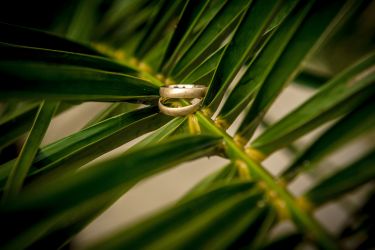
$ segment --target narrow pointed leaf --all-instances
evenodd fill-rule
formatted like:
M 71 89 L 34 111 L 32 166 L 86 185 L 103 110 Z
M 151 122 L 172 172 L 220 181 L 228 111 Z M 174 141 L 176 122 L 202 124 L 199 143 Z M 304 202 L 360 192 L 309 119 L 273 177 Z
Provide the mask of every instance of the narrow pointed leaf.
M 257 210 L 256 214 L 253 218 L 252 224 L 250 222 L 248 227 L 240 236 L 236 241 L 231 244 L 230 249 L 259 249 L 263 245 L 266 240 L 270 230 L 274 224 L 276 220 L 276 213 L 274 209 L 267 204 L 262 207 L 257 206 Z
M 265 34 L 269 33 L 277 28 L 289 15 L 291 11 L 295 8 L 297 3 L 299 3 L 300 0 L 284 0 L 281 5 L 278 12 L 275 15 L 270 22 L 268 27 L 266 31 L 265 30 Z M 308 1 L 306 1 L 306 4 L 308 4 Z
M 131 184 L 117 190 L 113 191 L 103 197 L 95 198 L 93 202 L 94 206 L 88 211 L 85 209 L 83 213 L 74 213 L 74 218 L 70 217 L 73 216 L 69 214 L 65 217 L 68 218 L 68 223 L 61 223 L 51 222 L 55 225 L 58 223 L 59 227 L 45 236 L 33 244 L 32 247 L 36 245 L 37 248 L 50 247 L 52 238 L 53 243 L 60 247 L 62 243 L 69 242 L 73 236 L 81 230 L 117 200 L 127 190 L 134 186 Z M 172 120 L 168 123 L 143 140 L 134 145 L 131 150 L 142 148 L 159 142 L 168 138 L 170 134 L 182 124 L 185 119 L 181 117 L 179 117 Z M 84 204 L 75 210 L 81 211 L 88 205 Z
M 31 128 L 34 118 L 39 109 L 39 103 L 33 103 L 16 111 L 13 116 L 9 116 L 9 118 L 4 120 L 0 124 L 0 148 L 3 148 L 9 145 L 15 141 L 29 129 Z
M 313 129 L 338 116 L 346 113 L 375 93 L 375 89 L 373 83 L 375 79 L 375 70 L 373 66 L 375 62 L 375 54 L 374 52 L 340 74 L 322 87 L 315 95 L 282 119 L 269 128 L 251 143 L 252 147 L 256 148 L 265 154 L 269 154 L 278 149 L 287 145 Z
M 227 183 L 228 183 L 233 180 L 236 176 L 236 169 L 232 163 L 229 163 L 229 164 L 225 166 L 221 169 L 209 175 L 199 182 L 180 199 L 180 202 L 183 201 L 190 199 L 195 196 L 199 195 L 207 191 L 211 188 L 216 185 Z
M 30 167 L 39 148 L 39 146 L 43 138 L 55 111 L 57 107 L 58 103 L 53 103 L 43 102 L 40 106 L 35 118 L 33 125 L 24 145 L 17 160 L 12 168 L 8 178 L 4 189 L 3 202 L 16 196 L 20 191 L 22 187 Z
M 341 196 L 370 181 L 374 180 L 375 176 L 375 169 L 374 165 L 375 161 L 375 151 L 373 150 L 362 158 L 348 166 L 326 178 L 319 183 L 310 190 L 304 195 L 305 197 L 316 205 L 320 205 L 326 202 L 328 202 Z
M 131 148 L 133 150 L 138 149 L 151 144 L 152 143 L 156 143 L 161 141 L 167 138 L 168 137 L 185 122 L 186 118 L 187 117 L 177 117 L 172 120 L 152 133 L 152 134 L 136 144 Z
M 139 107 L 139 105 L 130 103 L 125 103 L 117 102 L 112 104 L 101 112 L 99 113 L 85 124 L 84 128 L 90 127 L 91 126 L 102 121 L 117 115 L 127 112 L 132 111 Z
M 106 153 L 141 135 L 158 128 L 165 123 L 170 120 L 170 118 L 157 113 L 157 108 L 153 107 L 149 107 L 122 114 L 111 118 L 73 134 L 53 143 L 41 148 L 36 157 L 30 170 L 28 177 L 33 178 L 37 177 L 55 169 L 59 172 L 62 169 L 75 169 L 87 163 L 101 155 Z M 7 174 L 14 163 L 10 161 L 0 169 L 0 180 L 7 176 Z
M 326 131 L 317 139 L 283 172 L 282 176 L 288 180 L 296 176 L 297 173 L 306 169 L 311 169 L 327 155 L 343 146 L 352 140 L 362 135 L 375 133 L 375 103 L 373 103 L 373 96 L 369 100 L 352 111 Z
M 137 32 L 141 32 L 144 25 L 145 25 L 157 6 L 155 3 L 151 3 L 147 8 L 138 10 L 138 12 L 135 12 L 128 16 L 124 17 L 124 19 L 118 23 L 116 27 L 113 28 L 110 33 L 102 36 L 101 39 L 104 44 L 112 45 L 112 47 L 122 49 L 125 43 L 129 41 L 130 37 L 133 37 Z
M 214 43 L 216 39 L 220 37 L 226 30 L 243 12 L 244 6 L 247 6 L 250 0 L 232 0 L 227 2 L 222 8 L 208 24 L 195 40 L 192 42 L 178 61 L 174 68 L 172 72 L 172 76 L 175 76 L 179 74 L 183 71 L 194 61 L 208 48 Z
M 109 30 L 114 28 L 114 27 L 119 25 L 124 18 L 131 15 L 132 13 L 136 13 L 143 7 L 145 3 L 149 2 L 149 0 L 117 0 L 112 3 L 110 8 L 106 13 L 98 28 L 98 32 L 101 36 L 104 33 L 108 33 Z
M 67 37 L 73 40 L 84 42 L 84 43 L 89 42 L 91 37 L 97 21 L 96 22 L 97 17 L 99 4 L 101 0 L 81 0 L 76 4 L 74 13 L 66 32 L 66 37 Z
M 143 63 L 144 62 L 149 66 L 156 72 L 156 71 L 159 67 L 163 58 L 163 56 L 167 48 L 169 41 L 170 40 L 172 35 L 173 35 L 172 32 L 167 33 L 164 38 L 159 41 L 156 45 L 154 45 L 143 59 Z
M 296 156 L 300 151 L 299 146 L 295 144 L 291 143 L 292 144 L 288 144 L 285 149 L 286 149 L 291 156 Z M 262 128 L 265 130 L 269 128 L 271 123 L 271 122 L 270 122 L 265 119 L 263 119 L 261 123 Z M 273 125 L 275 123 L 273 122 L 272 122 Z
M 237 233 L 243 231 L 249 222 L 255 216 L 256 210 L 252 213 L 241 213 L 241 211 L 248 211 L 251 206 L 260 200 L 262 196 L 251 192 L 252 186 L 249 182 L 235 183 L 217 187 L 206 193 L 172 207 L 142 222 L 120 232 L 116 235 L 92 246 L 93 249 L 99 249 L 104 246 L 108 249 L 128 248 L 137 249 L 144 247 L 146 244 L 156 249 L 162 249 L 166 247 L 170 249 L 181 249 L 183 248 L 190 249 L 194 243 L 195 247 L 200 246 L 209 246 L 218 249 L 222 249 L 235 239 L 236 239 Z M 145 238 L 149 239 L 147 242 L 140 240 Z M 215 237 L 215 235 L 220 235 L 220 237 Z
M 330 76 L 317 73 L 310 70 L 305 70 L 299 73 L 294 81 L 298 84 L 312 88 L 318 88 L 329 81 L 331 77 Z
M 348 9 L 344 2 L 340 0 L 327 1 L 323 0 L 316 0 L 312 8 L 280 56 L 262 85 L 249 111 L 246 115 L 239 128 L 238 134 L 245 139 L 250 139 L 253 133 L 270 106 L 283 89 L 294 77 L 300 69 L 301 64 L 306 57 L 319 47 L 335 26 L 340 20 L 340 18 Z M 353 1 L 348 0 L 346 5 L 351 5 Z
M 171 39 L 161 62 L 162 70 L 164 73 L 168 73 L 170 68 L 174 62 L 178 54 L 181 50 L 183 45 L 188 38 L 194 27 L 197 22 L 210 1 L 211 0 L 188 0 L 185 5 L 179 21 Z
M 154 16 L 150 21 L 147 29 L 138 45 L 136 51 L 135 49 L 135 54 L 137 58 L 142 59 L 149 51 L 161 38 L 167 27 L 176 16 L 178 16 L 178 12 L 183 5 L 183 1 L 161 0 L 160 7 L 157 12 Z
M 9 229 L 2 236 L 0 243 L 2 247 L 13 247 L 24 248 L 37 239 L 34 235 L 28 235 L 29 232 L 41 233 L 31 229 L 44 221 L 63 213 L 79 205 L 84 201 L 98 197 L 127 184 L 131 184 L 151 175 L 174 166 L 181 162 L 195 159 L 212 153 L 221 141 L 221 139 L 216 137 L 202 135 L 177 138 L 177 139 L 120 155 L 109 160 L 99 163 L 91 167 L 78 172 L 60 176 L 31 187 L 24 191 L 21 196 L 7 203 L 0 207 L 0 214 L 2 225 Z M 15 226 L 13 221 L 17 219 L 20 223 Z M 23 237 L 24 241 L 17 240 Z M 32 212 L 33 218 L 29 217 Z
M 12 101 L 8 101 L 8 102 L 2 104 L 0 111 L 0 123 L 6 118 L 18 109 L 18 107 L 20 104 L 19 102 Z M 22 102 L 21 104 L 22 105 Z
M 66 51 L 85 54 L 96 55 L 101 55 L 97 51 L 87 46 L 77 43 L 65 38 L 60 37 L 44 31 L 41 31 L 3 23 L 0 22 L 0 42 L 14 44 L 24 46 L 35 47 L 55 50 Z
M 158 98 L 158 89 L 147 81 L 127 75 L 118 73 L 113 73 L 85 68 L 62 65 L 54 65 L 39 63 L 24 62 L 4 61 L 0 61 L 0 75 L 2 80 L 8 84 L 2 84 L 0 88 L 0 100 L 7 99 L 44 99 L 67 100 L 99 100 L 103 101 L 116 100 L 150 100 Z M 18 74 L 22 71 L 22 75 Z
M 223 107 L 219 115 L 220 118 L 225 120 L 228 122 L 232 122 L 247 105 L 249 101 L 263 83 L 283 51 L 288 44 L 291 38 L 312 6 L 312 1 L 307 2 L 301 1 L 286 18 L 286 19 L 280 26 L 272 36 L 261 52 L 257 56 L 255 60 L 246 71 L 246 72 L 230 94 Z
M 224 46 L 216 51 L 209 57 L 193 70 L 181 80 L 181 83 L 188 84 L 192 84 L 194 83 L 206 75 L 214 71 L 216 68 L 219 62 L 221 57 L 224 50 Z M 200 83 L 203 84 L 207 84 L 205 83 Z
M 39 107 L 39 103 L 32 103 L 22 107 L 18 108 L 11 116 L 5 117 L 0 122 L 0 149 L 5 147 L 16 141 L 30 129 L 33 123 L 35 115 L 38 111 Z M 72 107 L 72 104 L 64 103 L 60 103 L 59 107 L 55 113 L 57 115 Z
M 261 202 L 262 195 L 254 195 L 245 200 L 237 201 L 227 200 L 223 205 L 219 204 L 206 215 L 208 218 L 200 217 L 192 219 L 191 223 L 187 224 L 185 228 L 176 232 L 177 236 L 172 234 L 161 242 L 156 242 L 155 247 L 167 247 L 171 242 L 172 249 L 179 249 L 183 248 L 190 249 L 196 246 L 209 246 L 215 249 L 229 249 L 233 243 L 235 241 L 244 234 L 246 234 L 249 227 L 252 226 L 259 228 L 262 219 L 266 219 L 262 215 L 263 209 L 250 209 L 256 206 L 257 202 Z M 255 233 L 254 238 L 258 237 Z
M 127 74 L 134 74 L 137 72 L 135 70 L 123 64 L 121 64 L 113 60 L 102 57 L 69 52 L 37 48 L 8 44 L 0 42 L 0 52 L 2 56 L 0 61 L 21 61 L 40 62 L 57 64 L 66 65 L 78 66 L 102 70 Z
M 269 21 L 277 10 L 279 5 L 279 1 L 270 0 L 264 1 L 255 0 L 250 6 L 244 16 L 235 32 L 231 41 L 224 51 L 219 64 L 215 72 L 214 77 L 210 84 L 203 104 L 207 106 L 213 111 L 217 108 L 227 88 L 238 72 L 252 50 L 254 50 L 257 42 L 263 34 Z
M 211 0 L 208 6 L 204 12 L 199 19 L 196 25 L 193 29 L 193 34 L 199 34 L 199 32 L 203 30 L 207 25 L 216 15 L 221 9 L 226 2 L 225 0 L 223 1 L 221 1 Z
M 29 240 L 31 249 L 60 249 L 69 245 L 69 243 L 73 240 L 75 235 L 77 234 L 83 229 L 99 215 L 105 211 L 109 207 L 125 193 L 129 189 L 134 185 L 130 185 L 119 188 L 114 191 L 106 193 L 93 199 L 84 202 L 78 206 L 60 215 L 43 221 L 41 225 L 33 228 L 29 235 L 35 235 L 34 240 Z M 47 231 L 41 235 L 36 232 L 43 232 L 47 227 Z M 21 245 L 25 245 L 22 242 Z

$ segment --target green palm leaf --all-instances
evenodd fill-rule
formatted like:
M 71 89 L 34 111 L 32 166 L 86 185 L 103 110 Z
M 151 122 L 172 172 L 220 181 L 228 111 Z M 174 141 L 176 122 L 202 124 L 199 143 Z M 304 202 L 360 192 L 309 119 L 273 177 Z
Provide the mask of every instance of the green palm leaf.
M 141 39 L 141 41 L 135 51 L 135 55 L 139 58 L 143 58 L 146 54 L 152 47 L 160 38 L 160 33 L 164 31 L 165 28 L 169 25 L 172 20 L 176 15 L 181 7 L 183 3 L 178 1 L 162 0 L 160 6 L 152 19 L 149 23 L 147 29 Z
M 225 31 L 242 13 L 243 6 L 248 4 L 248 0 L 236 0 L 232 1 L 227 1 L 226 3 L 213 19 L 209 22 L 205 28 L 191 44 L 178 61 L 172 72 L 172 75 L 175 76 L 183 71 L 194 61 L 206 50 L 213 44 L 215 40 L 219 38 Z
M 305 194 L 305 197 L 317 205 L 320 205 L 331 200 L 341 196 L 347 192 L 352 190 L 368 182 L 373 180 L 375 176 L 375 171 L 373 165 L 375 158 L 375 154 L 373 150 L 357 161 L 339 171 L 324 179 Z
M 169 118 L 163 115 L 156 114 L 156 109 L 151 107 L 137 110 L 119 115 L 106 120 L 41 148 L 35 158 L 28 175 L 29 178 L 34 178 L 56 169 L 59 171 L 61 168 L 65 169 L 76 169 L 103 154 L 143 134 L 151 131 L 163 124 L 167 122 Z M 6 163 L 1 169 L 0 172 L 1 179 L 7 176 L 14 162 L 14 161 Z M 99 147 L 103 142 L 105 146 Z
M 254 47 L 256 43 L 265 30 L 270 19 L 278 9 L 278 5 L 277 1 L 256 1 L 249 6 L 249 7 L 236 30 L 230 43 L 226 48 L 222 56 L 209 87 L 207 94 L 203 103 L 213 110 L 215 110 L 225 91 L 246 59 L 247 56 Z
M 19 193 L 34 158 L 50 122 L 57 107 L 58 103 L 49 103 L 43 102 L 40 106 L 34 122 L 33 126 L 27 139 L 17 160 L 12 168 L 10 173 L 6 184 L 4 189 L 3 202 L 14 197 Z
M 38 227 L 42 223 L 38 220 L 46 221 L 46 226 L 50 227 L 49 220 L 54 218 L 59 219 L 58 215 L 63 213 L 87 200 L 105 195 L 110 191 L 131 184 L 147 176 L 162 170 L 166 169 L 186 160 L 191 160 L 212 153 L 220 142 L 220 138 L 205 136 L 195 136 L 176 139 L 172 144 L 168 142 L 150 146 L 148 149 L 142 149 L 118 156 L 107 162 L 98 164 L 76 174 L 69 174 L 29 187 L 22 195 L 0 207 L 1 217 L 4 227 L 6 224 L 10 231 L 3 235 L 1 242 L 2 247 L 24 247 L 31 243 L 41 236 Z M 12 221 L 16 218 L 27 217 L 32 210 L 37 215 L 31 220 L 24 220 L 22 224 L 18 224 L 16 228 L 12 226 Z M 21 241 L 14 239 L 12 235 L 17 232 L 23 240 Z M 135 167 L 142 164 L 143 168 Z
M 281 147 L 288 144 L 307 132 L 321 125 L 325 122 L 344 114 L 358 105 L 365 100 L 373 95 L 375 90 L 373 84 L 375 78 L 372 72 L 372 66 L 375 61 L 375 54 L 372 53 L 343 72 L 326 84 L 312 97 L 295 110 L 286 116 L 281 120 L 269 128 L 251 143 L 252 147 L 256 148 L 262 152 L 268 154 Z
M 199 19 L 205 9 L 210 1 L 208 0 L 201 1 L 195 0 L 189 0 L 186 4 L 181 15 L 179 22 L 176 29 L 173 34 L 164 55 L 161 65 L 165 65 L 163 71 L 164 72 L 168 72 L 171 64 L 177 56 L 183 45 L 192 31 L 196 23 Z
M 59 1 L 46 5 L 37 0 L 31 4 L 3 1 L 0 15 L 0 191 L 1 249 L 57 249 L 70 248 L 75 236 L 139 182 L 184 163 L 203 157 L 221 158 L 223 167 L 204 178 L 173 204 L 103 237 L 82 247 L 92 249 L 293 249 L 305 246 L 322 249 L 340 249 L 344 246 L 355 249 L 371 248 L 373 230 L 373 177 L 374 145 L 371 140 L 374 130 L 374 56 L 370 15 L 373 5 L 371 1 L 337 0 L 206 0 L 202 1 L 140 0 L 80 0 L 65 4 Z M 169 117 L 158 111 L 159 86 L 181 83 L 207 85 L 208 91 L 197 112 L 181 117 Z M 94 116 L 80 129 L 46 146 L 39 146 L 52 118 L 51 127 L 64 127 L 64 116 L 53 119 L 67 109 L 87 101 L 108 102 L 104 111 L 86 110 Z M 333 230 L 335 217 L 328 228 L 319 215 L 325 213 L 325 203 L 348 210 L 350 219 Z M 289 94 L 302 93 L 307 85 L 309 98 L 288 101 L 299 103 L 284 115 L 285 107 L 278 102 Z M 312 170 L 316 177 L 307 192 L 295 185 Z M 340 160 L 342 168 L 335 169 L 325 161 L 342 150 L 350 150 Z M 263 161 L 274 153 L 291 163 L 279 174 L 283 161 Z M 167 105 L 187 105 L 188 99 L 168 100 Z M 293 231 L 281 232 L 285 221 L 293 227 Z M 353 199 L 346 199 L 349 194 L 364 197 L 351 204 Z M 110 152 L 124 145 L 122 152 Z M 124 212 L 123 217 L 132 217 L 130 213 Z M 41 6 L 48 10 L 41 15 Z M 24 24 L 27 28 L 8 23 Z M 138 199 L 150 199 L 146 194 Z M 175 186 L 183 185 L 177 180 Z
M 340 19 L 341 15 L 340 10 L 346 13 L 347 9 L 344 1 L 316 1 L 306 17 L 290 41 L 264 82 L 244 119 L 239 128 L 238 134 L 248 140 L 252 135 L 263 116 L 282 89 L 291 81 L 298 72 L 303 59 L 310 53 L 320 45 L 328 35 L 330 30 L 335 26 Z M 350 1 L 346 4 L 352 4 Z M 299 41 L 304 41 L 303 43 Z
M 247 223 L 251 223 L 255 219 L 257 214 L 251 213 L 246 219 L 240 216 L 241 212 L 256 204 L 261 199 L 261 195 L 254 193 L 251 183 L 245 182 L 218 187 L 192 199 L 179 204 L 144 222 L 119 233 L 112 238 L 104 240 L 103 242 L 95 244 L 93 248 L 98 249 L 105 246 L 110 249 L 127 248 L 141 248 L 148 245 L 154 248 L 162 248 L 167 247 L 175 249 L 180 248 L 189 248 L 193 246 L 189 239 L 193 238 L 197 242 L 201 242 L 202 245 L 210 245 L 215 244 L 215 248 L 223 249 L 236 239 L 238 232 L 243 232 L 246 228 Z M 221 233 L 222 237 L 218 238 L 215 237 L 216 233 Z M 232 224 L 229 228 L 222 223 L 228 223 Z M 175 232 L 168 235 L 168 231 Z M 146 237 L 148 242 L 142 241 Z M 231 230 L 231 234 L 225 233 Z M 221 220 L 216 219 L 219 215 Z
M 241 79 L 229 96 L 220 112 L 218 119 L 223 119 L 231 123 L 247 105 L 252 95 L 254 95 L 266 78 L 285 47 L 288 43 L 310 8 L 311 8 L 312 2 L 307 3 L 301 2 L 287 17 L 284 23 L 276 30 L 276 34 L 273 35 L 260 53 L 246 71 L 245 75 Z
M 0 124 L 0 149 L 5 147 L 13 143 L 29 130 L 33 124 L 34 118 L 38 110 L 39 103 L 28 103 L 16 109 L 11 115 L 2 117 Z M 60 103 L 55 114 L 56 115 L 60 114 L 68 109 L 72 107 L 72 104 L 66 103 Z
M 9 44 L 4 43 L 0 43 L 0 52 L 2 56 L 1 60 L 8 61 L 23 61 L 38 62 L 56 64 L 77 66 L 84 67 L 106 71 L 128 74 L 135 74 L 135 70 L 125 65 L 109 59 L 102 57 L 89 55 L 70 52 L 60 51 L 38 48 L 29 47 Z
M 6 43 L 32 47 L 42 48 L 55 50 L 68 51 L 78 53 L 94 55 L 100 55 L 97 51 L 91 48 L 86 46 L 69 40 L 49 33 L 33 29 L 26 28 L 8 24 L 2 23 L 0 21 L 0 25 L 1 33 L 0 40 L 2 43 Z
M 24 62 L 2 61 L 0 64 L 0 74 L 2 79 L 10 84 L 0 86 L 0 100 L 15 98 L 32 99 L 75 100 L 101 100 L 112 101 L 137 100 L 142 99 L 147 102 L 158 97 L 158 89 L 149 82 L 136 77 L 118 73 L 113 73 L 91 69 L 66 65 L 51 65 L 35 62 Z M 24 73 L 21 75 L 17 74 L 20 70 Z
M 373 126 L 375 123 L 375 106 L 372 102 L 372 98 L 358 107 L 335 124 L 324 133 L 311 145 L 284 171 L 283 175 L 286 179 L 290 180 L 296 173 L 302 169 L 312 168 L 317 163 L 333 151 L 338 149 L 350 141 L 367 133 L 371 135 L 375 131 Z

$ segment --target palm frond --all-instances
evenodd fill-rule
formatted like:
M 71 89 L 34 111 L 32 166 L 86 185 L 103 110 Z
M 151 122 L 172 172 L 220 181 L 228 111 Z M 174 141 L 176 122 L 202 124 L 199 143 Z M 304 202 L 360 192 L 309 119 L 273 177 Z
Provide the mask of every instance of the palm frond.
M 16 158 L 6 157 L 0 152 L 0 181 L 2 233 L 0 239 L 0 247 L 6 249 L 59 249 L 70 243 L 73 237 L 140 181 L 189 161 L 213 155 L 226 159 L 227 163 L 222 168 L 203 179 L 181 198 L 167 207 L 88 245 L 88 249 L 196 249 L 266 249 L 297 248 L 306 244 L 323 249 L 339 249 L 347 244 L 348 239 L 359 238 L 351 246 L 359 249 L 373 246 L 370 236 L 373 232 L 373 193 L 354 213 L 341 234 L 330 233 L 314 214 L 324 205 L 342 198 L 364 186 L 373 189 L 374 169 L 374 143 L 369 139 L 366 147 L 328 174 L 320 173 L 312 185 L 299 197 L 290 190 L 295 179 L 330 166 L 325 159 L 343 148 L 374 132 L 375 56 L 372 45 L 366 46 L 354 56 L 343 56 L 339 67 L 330 67 L 323 59 L 330 56 L 330 49 L 337 40 L 349 36 L 347 26 L 372 6 L 370 2 L 349 0 L 228 0 L 182 1 L 160 0 L 79 0 L 66 5 L 49 25 L 49 30 L 41 30 L 0 22 L 0 150 L 19 144 L 23 147 Z M 208 91 L 198 111 L 185 117 L 170 117 L 160 113 L 157 106 L 159 86 L 184 83 L 207 85 Z M 99 112 L 78 131 L 45 146 L 40 144 L 52 119 L 64 111 L 87 101 L 111 102 L 104 110 Z M 312 95 L 280 119 L 269 119 L 268 110 L 275 105 L 275 101 L 293 83 L 310 86 Z M 280 175 L 272 174 L 262 161 L 286 148 L 290 149 L 291 162 Z M 294 230 L 274 236 L 273 231 L 285 219 L 294 225 Z M 104 159 L 97 158 L 144 135 L 136 144 Z M 302 148 L 298 140 L 323 127 L 320 133 Z M 183 106 L 187 100 L 179 100 Z

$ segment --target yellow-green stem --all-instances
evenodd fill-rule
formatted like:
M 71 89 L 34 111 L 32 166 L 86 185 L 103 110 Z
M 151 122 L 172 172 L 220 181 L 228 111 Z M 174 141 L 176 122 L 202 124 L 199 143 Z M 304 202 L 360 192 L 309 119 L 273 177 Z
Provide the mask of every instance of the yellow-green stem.
M 238 145 L 232 137 L 214 123 L 212 119 L 204 115 L 203 111 L 198 111 L 196 115 L 200 124 L 206 129 L 212 133 L 223 137 L 227 147 L 226 149 L 228 156 L 234 160 L 241 160 L 247 164 L 251 175 L 253 177 L 258 181 L 266 184 L 266 192 L 275 192 L 278 199 L 275 203 L 281 201 L 285 202 L 288 210 L 287 212 L 301 229 L 304 230 L 306 235 L 311 237 L 315 241 L 324 249 L 339 249 L 339 248 L 334 240 L 321 226 L 313 217 L 313 216 L 309 211 L 305 211 L 303 206 L 300 206 L 299 203 L 291 193 L 287 190 L 285 186 L 281 186 L 277 180 L 263 167 L 258 163 L 249 157 L 241 146 Z M 161 86 L 165 84 L 150 74 L 143 75 L 150 80 L 153 84 Z
M 293 195 L 284 187 L 280 186 L 275 178 L 263 167 L 250 158 L 234 141 L 233 138 L 224 131 L 217 127 L 211 119 L 205 116 L 201 112 L 197 112 L 196 114 L 200 123 L 207 129 L 213 133 L 222 136 L 226 144 L 228 155 L 233 159 L 239 159 L 245 162 L 249 168 L 252 176 L 265 183 L 269 189 L 269 191 L 274 191 L 277 195 L 280 198 L 284 201 L 294 221 L 301 225 L 306 233 L 311 235 L 324 249 L 339 249 L 335 242 L 313 217 L 308 212 L 303 210 L 299 205 Z

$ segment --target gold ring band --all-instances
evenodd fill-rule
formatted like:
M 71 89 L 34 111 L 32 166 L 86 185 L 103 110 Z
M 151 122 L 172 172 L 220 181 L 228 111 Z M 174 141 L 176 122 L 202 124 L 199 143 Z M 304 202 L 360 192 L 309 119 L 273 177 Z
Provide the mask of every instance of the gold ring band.
M 168 107 L 163 104 L 164 101 L 168 99 L 162 98 L 159 98 L 158 106 L 160 111 L 164 114 L 171 116 L 185 116 L 189 114 L 193 113 L 199 109 L 202 99 L 200 98 L 196 98 L 191 101 L 191 105 L 186 106 L 182 107 Z
M 177 85 L 171 85 L 165 86 L 160 88 L 159 92 L 161 97 L 168 98 L 202 98 L 206 95 L 207 87 L 203 85 L 183 84 L 179 84 Z

